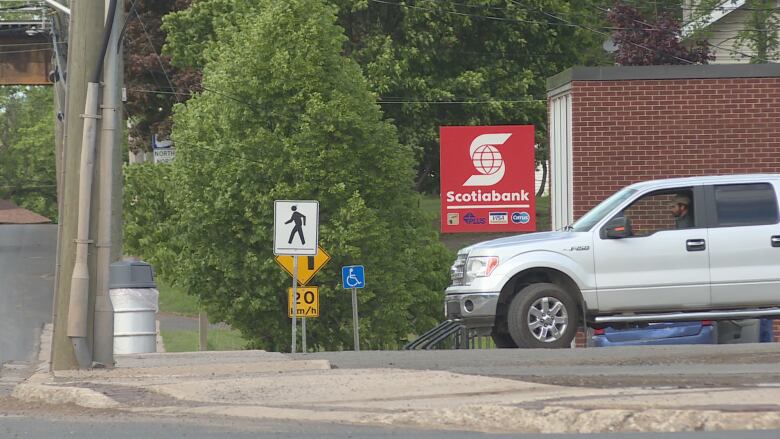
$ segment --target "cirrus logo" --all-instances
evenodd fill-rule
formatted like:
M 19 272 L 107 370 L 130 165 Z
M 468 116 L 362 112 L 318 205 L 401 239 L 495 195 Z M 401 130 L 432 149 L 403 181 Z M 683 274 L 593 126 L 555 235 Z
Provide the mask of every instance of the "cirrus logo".
M 526 224 L 530 222 L 530 215 L 526 212 L 514 212 L 511 217 L 512 222 L 515 224 Z

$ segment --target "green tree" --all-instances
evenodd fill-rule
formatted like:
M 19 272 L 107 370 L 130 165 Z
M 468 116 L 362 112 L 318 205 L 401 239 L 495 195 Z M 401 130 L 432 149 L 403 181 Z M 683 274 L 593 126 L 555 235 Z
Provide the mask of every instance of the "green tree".
M 598 24 L 600 12 L 589 3 L 586 7 L 555 0 L 485 0 L 465 2 L 458 0 L 427 0 L 411 2 L 367 2 L 359 0 L 339 0 L 341 21 L 348 33 L 347 52 L 361 65 L 374 90 L 381 98 L 383 111 L 397 125 L 401 142 L 415 148 L 418 160 L 417 189 L 437 193 L 439 185 L 439 125 L 534 124 L 539 132 L 539 144 L 545 138 L 547 122 L 546 79 L 573 65 L 605 61 L 591 48 L 600 48 L 605 36 L 591 29 Z M 538 162 L 545 159 L 546 148 L 539 149 Z
M 125 107 L 128 117 L 129 148 L 135 152 L 150 150 L 152 137 L 156 134 L 163 140 L 170 135 L 172 108 L 175 103 L 186 101 L 191 89 L 198 89 L 200 75 L 196 70 L 175 68 L 171 65 L 168 57 L 159 55 L 166 38 L 165 32 L 161 28 L 162 17 L 171 12 L 186 8 L 190 4 L 190 0 L 135 0 L 126 4 L 128 14 L 124 37 L 124 60 L 125 80 L 128 98 Z
M 356 0 L 330 0 L 338 9 L 338 23 L 347 30 L 343 50 L 360 65 L 387 118 L 397 126 L 400 142 L 414 150 L 417 168 L 416 179 L 418 190 L 436 193 L 439 185 L 439 150 L 438 129 L 440 125 L 505 124 L 535 124 L 540 135 L 537 161 L 546 160 L 546 79 L 573 65 L 609 63 L 601 47 L 607 33 L 598 30 L 603 24 L 603 13 L 595 4 L 549 0 L 476 0 L 465 2 L 460 0 L 378 1 Z M 256 2 L 245 0 L 201 0 L 188 9 L 167 16 L 165 20 L 168 37 L 166 48 L 174 63 L 181 66 L 202 66 L 204 56 L 217 31 L 230 32 L 245 14 L 260 7 Z
M 417 205 L 417 196 L 413 189 L 414 161 L 412 149 L 398 142 L 395 127 L 385 120 L 357 64 L 341 54 L 345 39 L 342 28 L 336 24 L 336 9 L 321 0 L 260 0 L 257 7 L 235 18 L 233 26 L 216 28 L 215 44 L 207 46 L 203 60 L 203 92 L 176 108 L 173 134 L 178 156 L 173 166 L 173 204 L 178 216 L 177 238 L 181 246 L 175 276 L 178 282 L 197 295 L 215 317 L 229 322 L 260 348 L 284 351 L 289 345 L 289 320 L 286 316 L 288 277 L 276 264 L 272 255 L 274 199 L 317 199 L 320 204 L 320 242 L 333 258 L 315 280 L 320 284 L 321 318 L 310 320 L 309 333 L 311 346 L 332 349 L 351 347 L 351 302 L 339 285 L 339 266 L 360 262 L 367 267 L 370 286 L 360 293 L 361 335 L 367 348 L 403 341 L 411 334 L 426 330 L 438 320 L 451 256 L 438 240 Z
M 745 19 L 731 43 L 723 42 L 718 48 L 729 50 L 736 56 L 748 60 L 752 63 L 767 63 L 780 58 L 780 12 L 775 1 L 763 0 L 747 0 L 731 13 Z M 713 12 L 726 8 L 734 9 L 737 5 L 735 0 L 698 0 L 689 5 L 690 22 L 693 26 L 692 38 L 699 38 L 703 36 L 710 36 L 712 32 L 707 19 Z
M 51 87 L 0 87 L 0 199 L 10 199 L 19 205 L 53 220 L 57 222 L 57 203 L 53 114 L 53 96 Z
M 679 20 L 671 13 L 664 11 L 659 14 L 651 15 L 643 15 L 642 9 L 633 6 L 621 0 L 617 0 L 609 12 L 607 17 L 614 26 L 613 39 L 617 47 L 615 58 L 616 62 L 622 65 L 659 65 L 692 64 L 706 64 L 714 58 L 709 52 L 709 43 L 705 40 L 699 40 L 691 42 L 687 46 L 681 42 L 681 28 Z
M 744 7 L 749 11 L 748 19 L 743 29 L 739 31 L 734 42 L 735 46 L 747 48 L 751 63 L 766 63 L 780 58 L 780 14 L 775 1 L 761 0 L 747 0 Z
M 125 254 L 140 257 L 154 266 L 156 272 L 166 278 L 170 277 L 169 268 L 175 266 L 179 247 L 175 233 L 175 227 L 178 222 L 177 214 L 172 204 L 171 199 L 174 188 L 171 178 L 171 165 L 146 163 L 144 164 L 128 165 L 124 166 L 123 235 L 123 250 Z

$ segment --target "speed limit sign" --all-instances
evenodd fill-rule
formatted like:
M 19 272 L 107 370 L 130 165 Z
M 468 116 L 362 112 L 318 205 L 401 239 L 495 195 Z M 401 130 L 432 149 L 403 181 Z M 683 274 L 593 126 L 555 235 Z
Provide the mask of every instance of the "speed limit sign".
M 307 286 L 305 287 L 297 287 L 295 292 L 296 298 L 296 304 L 295 308 L 297 312 L 297 317 L 304 317 L 308 318 L 313 317 L 319 317 L 319 298 L 318 287 L 314 286 Z M 288 317 L 293 318 L 293 289 L 288 287 Z

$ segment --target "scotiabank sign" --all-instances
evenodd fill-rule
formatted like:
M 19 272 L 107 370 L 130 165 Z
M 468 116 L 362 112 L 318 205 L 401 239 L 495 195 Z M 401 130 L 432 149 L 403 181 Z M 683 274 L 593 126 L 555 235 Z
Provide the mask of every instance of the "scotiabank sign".
M 440 152 L 442 232 L 509 232 L 535 231 L 534 127 L 530 125 L 516 126 L 458 126 L 440 127 Z

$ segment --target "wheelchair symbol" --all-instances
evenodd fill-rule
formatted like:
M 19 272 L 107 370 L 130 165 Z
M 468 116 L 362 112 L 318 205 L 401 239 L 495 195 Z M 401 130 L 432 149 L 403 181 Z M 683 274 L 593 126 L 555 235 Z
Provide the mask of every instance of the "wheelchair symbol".
M 363 266 L 346 266 L 342 268 L 342 282 L 345 289 L 356 288 L 364 288 L 364 271 Z
M 362 282 L 355 276 L 353 272 L 354 268 L 350 268 L 349 273 L 346 280 L 346 286 L 350 288 L 356 287 L 362 285 Z

